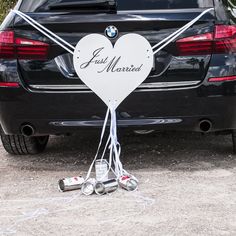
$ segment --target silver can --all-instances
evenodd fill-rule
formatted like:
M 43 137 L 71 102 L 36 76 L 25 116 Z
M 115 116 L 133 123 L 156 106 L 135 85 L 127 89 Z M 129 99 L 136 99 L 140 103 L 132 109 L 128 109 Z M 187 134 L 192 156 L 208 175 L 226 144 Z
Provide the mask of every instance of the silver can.
M 92 195 L 94 192 L 96 183 L 97 183 L 96 179 L 92 178 L 89 179 L 83 184 L 81 189 L 83 194 L 87 196 Z
M 134 191 L 138 189 L 138 180 L 134 177 L 129 175 L 125 175 L 119 178 L 119 183 L 120 187 L 128 191 Z
M 95 164 L 96 180 L 99 181 L 104 181 L 108 180 L 108 164 L 106 160 L 97 160 Z
M 117 190 L 119 185 L 118 186 L 118 181 L 115 179 L 111 179 L 106 181 L 101 182 L 97 182 L 95 186 L 95 193 L 98 195 L 102 195 L 113 192 Z
M 58 185 L 58 189 L 62 192 L 70 191 L 75 190 L 81 189 L 82 186 L 84 182 L 85 181 L 83 177 L 79 176 L 79 177 L 66 178 L 59 180 Z

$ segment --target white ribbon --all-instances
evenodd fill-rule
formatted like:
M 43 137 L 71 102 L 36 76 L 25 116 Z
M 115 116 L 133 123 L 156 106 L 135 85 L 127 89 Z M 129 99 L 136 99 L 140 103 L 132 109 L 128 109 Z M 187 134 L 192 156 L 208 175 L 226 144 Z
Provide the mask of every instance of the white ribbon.
M 178 37 L 192 26 L 206 14 L 211 11 L 215 9 L 213 7 L 202 12 L 199 16 L 195 18 L 191 21 L 178 30 L 173 33 L 166 38 L 164 39 L 160 42 L 153 46 L 152 49 L 155 50 L 158 46 L 159 48 L 155 51 L 154 51 L 154 55 L 160 51 L 164 48 L 169 44 L 178 38 Z M 161 45 L 163 46 L 160 46 Z
M 20 11 L 16 10 L 11 10 L 10 14 L 14 13 L 15 14 L 19 16 L 36 29 L 44 35 L 60 46 L 73 55 L 74 53 L 75 47 L 54 33 L 39 23 L 29 16 Z M 176 31 L 152 47 L 154 51 L 154 55 L 160 51 L 176 39 L 183 33 L 187 30 L 192 26 L 206 14 L 209 12 L 214 10 L 214 8 L 211 8 L 204 11 L 198 16 L 188 23 L 181 28 Z M 68 47 L 64 46 L 67 45 Z M 159 48 L 156 50 L 154 49 Z
M 98 158 L 99 152 L 101 148 L 102 145 L 105 132 L 108 121 L 109 115 L 109 109 L 108 109 L 106 114 L 103 126 L 101 135 L 100 140 L 96 154 L 94 159 L 88 171 L 87 175 L 86 180 L 88 180 L 91 174 L 93 167 L 95 163 Z M 109 141 L 110 141 L 110 137 L 109 137 L 103 153 L 103 157 L 102 158 L 104 157 Z
M 115 105 L 114 103 L 110 103 L 106 114 L 98 147 L 95 157 L 88 171 L 86 179 L 87 180 L 89 179 L 93 168 L 95 163 L 98 158 L 103 142 L 104 137 L 109 117 L 110 115 L 110 131 L 102 155 L 100 159 L 104 159 L 106 152 L 108 148 L 110 149 L 109 154 L 108 168 L 108 172 L 112 171 L 118 179 L 123 175 L 130 175 L 127 171 L 123 169 L 122 163 L 120 159 L 121 150 L 121 146 L 118 141 L 117 134 L 117 122 Z M 39 23 L 29 16 L 17 10 L 11 10 L 10 14 L 14 13 L 19 16 L 36 29 L 54 42 L 73 55 L 74 53 L 75 47 L 51 31 Z M 198 16 L 188 23 L 152 47 L 154 51 L 154 55 L 160 51 L 164 48 L 169 44 L 178 38 L 178 37 L 192 26 L 203 16 L 215 8 L 211 8 L 204 11 Z M 105 177 L 108 173 L 103 176 Z
M 74 53 L 75 47 L 57 35 L 39 23 L 29 16 L 25 14 L 20 11 L 16 10 L 11 10 L 10 14 L 13 13 L 19 16 L 23 19 L 33 27 L 43 34 L 44 35 L 60 46 L 67 51 L 73 55 Z M 68 47 L 64 46 L 67 45 Z

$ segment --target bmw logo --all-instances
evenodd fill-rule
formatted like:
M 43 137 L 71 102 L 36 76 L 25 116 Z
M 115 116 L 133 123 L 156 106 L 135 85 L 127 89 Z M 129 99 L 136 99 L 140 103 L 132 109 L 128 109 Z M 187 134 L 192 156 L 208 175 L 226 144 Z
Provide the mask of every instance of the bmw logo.
M 108 26 L 105 31 L 105 34 L 108 38 L 113 39 L 117 37 L 118 35 L 118 29 L 114 26 Z

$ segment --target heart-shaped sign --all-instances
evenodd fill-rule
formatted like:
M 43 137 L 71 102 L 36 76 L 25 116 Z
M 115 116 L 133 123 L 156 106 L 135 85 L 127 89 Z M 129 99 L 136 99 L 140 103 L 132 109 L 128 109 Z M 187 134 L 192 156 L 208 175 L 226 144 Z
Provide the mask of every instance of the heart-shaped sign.
M 153 51 L 151 45 L 143 36 L 136 34 L 128 34 L 119 38 L 114 46 L 112 44 L 105 36 L 98 34 L 91 34 L 86 36 L 79 41 L 76 47 L 73 59 L 75 70 L 81 80 L 108 105 L 111 103 L 115 104 L 116 109 L 122 101 L 131 93 L 147 78 L 151 71 L 153 64 Z

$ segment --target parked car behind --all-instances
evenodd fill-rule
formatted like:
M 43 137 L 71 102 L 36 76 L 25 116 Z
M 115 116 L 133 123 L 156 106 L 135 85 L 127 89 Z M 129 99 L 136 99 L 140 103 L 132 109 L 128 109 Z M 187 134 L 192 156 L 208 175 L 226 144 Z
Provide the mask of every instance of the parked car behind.
M 133 32 L 142 35 L 153 45 L 157 43 L 196 17 L 208 8 L 214 7 L 214 11 L 207 13 L 193 26 L 186 31 L 174 42 L 155 55 L 152 72 L 142 85 L 123 102 L 117 112 L 119 127 L 128 127 L 134 130 L 172 130 L 195 131 L 204 133 L 212 132 L 232 134 L 234 151 L 236 148 L 236 65 L 236 29 L 234 17 L 228 9 L 227 1 L 215 0 L 116 0 L 103 1 L 41 0 L 19 0 L 16 6 L 17 9 L 27 14 L 75 46 L 82 37 L 91 33 L 105 34 L 114 43 L 120 36 Z M 97 128 L 102 126 L 106 108 L 105 104 L 88 88 L 81 81 L 77 76 L 73 67 L 72 56 L 59 46 L 40 33 L 19 17 L 11 15 L 7 17 L 0 27 L 0 118 L 2 143 L 7 152 L 18 155 L 39 153 L 44 150 L 47 144 L 49 135 L 60 135 L 78 132 L 85 128 Z M 106 34 L 108 27 L 114 27 L 117 38 Z

